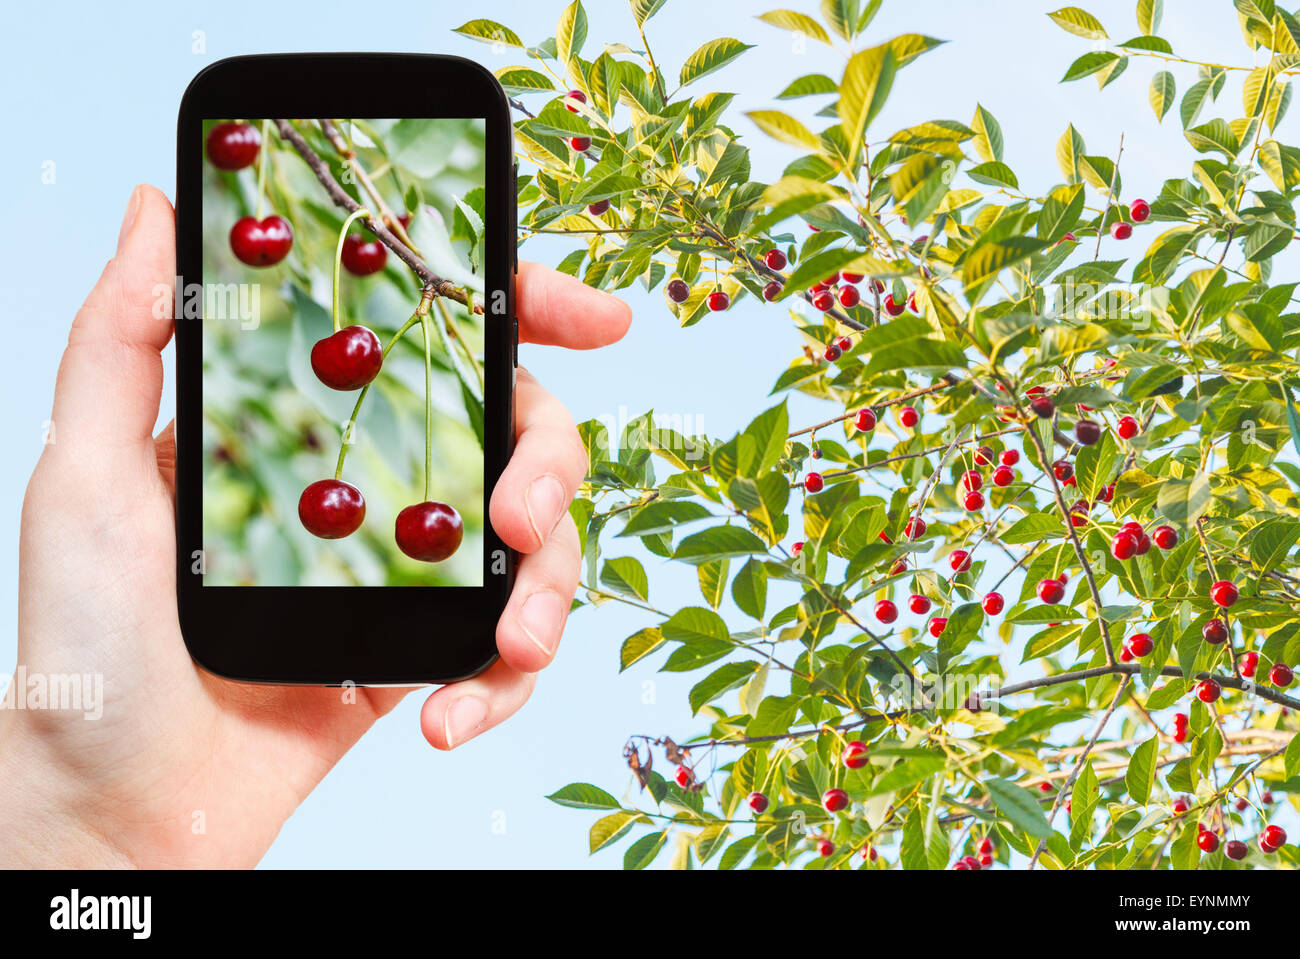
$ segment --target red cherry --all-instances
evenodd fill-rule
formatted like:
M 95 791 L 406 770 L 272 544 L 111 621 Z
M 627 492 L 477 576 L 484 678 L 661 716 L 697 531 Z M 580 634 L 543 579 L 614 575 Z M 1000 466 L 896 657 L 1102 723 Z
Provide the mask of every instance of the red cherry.
M 587 151 L 591 145 L 591 138 L 587 137 L 579 137 L 575 136 L 568 139 L 568 144 L 573 151 L 581 153 Z
M 1018 463 L 1020 456 L 1019 452 L 1013 449 L 1003 450 L 998 459 L 1002 465 L 1009 467 L 1015 466 Z
M 867 764 L 869 756 L 869 749 L 864 742 L 855 740 L 847 744 L 842 751 L 841 758 L 845 767 L 852 769 L 861 768 Z
M 1240 861 L 1245 859 L 1248 853 L 1248 849 L 1247 844 L 1239 840 L 1230 840 L 1225 845 L 1225 854 L 1228 859 L 1235 861 Z
M 691 785 L 694 779 L 693 772 L 685 766 L 679 766 L 676 771 L 675 780 L 678 786 L 682 788 L 686 788 Z
M 1123 416 L 1117 423 L 1117 431 L 1120 436 L 1125 439 L 1131 439 L 1138 434 L 1140 430 L 1139 425 L 1134 417 L 1130 416 Z
M 1244 812 L 1249 806 L 1247 799 L 1243 797 L 1239 797 L 1234 804 L 1234 808 L 1239 812 Z
M 1088 446 L 1092 445 L 1100 439 L 1101 431 L 1100 425 L 1094 421 L 1085 419 L 1077 422 L 1075 426 L 1075 435 L 1076 439 L 1081 445 Z
M 610 207 L 610 200 L 604 199 L 591 204 L 587 207 L 589 214 L 596 216 L 603 215 Z
M 1215 833 L 1208 831 L 1203 831 L 1198 834 L 1196 842 L 1199 848 L 1204 852 L 1208 854 L 1212 854 L 1218 850 L 1220 843 L 1219 837 Z
M 1065 595 L 1065 585 L 1056 579 L 1044 579 L 1037 584 L 1037 594 L 1042 602 L 1049 604 L 1058 604 Z
M 869 432 L 873 430 L 877 422 L 877 417 L 873 410 L 869 409 L 863 409 L 858 412 L 855 422 L 855 425 L 858 430 L 864 432 Z
M 1137 555 L 1145 555 L 1149 550 L 1151 546 L 1151 539 L 1149 535 L 1144 532 L 1138 538 L 1138 542 L 1136 551 Z
M 1117 560 L 1124 561 L 1129 559 L 1136 554 L 1138 546 L 1138 538 L 1128 531 L 1122 530 L 1112 539 L 1111 550 L 1112 554 Z
M 842 337 L 836 342 L 842 352 L 847 352 L 852 349 L 852 341 L 847 337 Z
M 379 339 L 372 331 L 362 325 L 352 325 L 314 343 L 310 356 L 311 366 L 319 380 L 332 389 L 343 391 L 357 390 L 374 380 L 382 366 L 383 352 Z
M 987 594 L 982 601 L 982 606 L 986 614 L 991 616 L 1000 614 L 1004 607 L 1004 597 L 999 593 L 995 591 Z
M 995 456 L 993 450 L 987 446 L 982 446 L 976 449 L 973 459 L 977 466 L 989 466 L 993 465 Z
M 260 221 L 249 215 L 236 221 L 229 234 L 231 249 L 237 259 L 249 266 L 258 267 L 272 266 L 282 261 L 288 254 L 293 244 L 293 231 L 288 221 L 277 215 L 271 215 Z
M 1088 520 L 1087 515 L 1090 507 L 1086 500 L 1077 500 L 1070 508 L 1069 513 L 1071 525 L 1077 528 L 1085 526 Z
M 1059 239 L 1055 245 L 1058 246 L 1065 242 L 1069 242 L 1073 243 L 1078 241 L 1072 232 L 1068 232 Z
M 909 539 L 917 539 L 925 535 L 928 527 L 925 521 L 919 517 L 910 517 L 906 525 L 904 531 Z
M 1173 528 L 1167 525 L 1163 525 L 1157 527 L 1152 533 L 1152 538 L 1156 546 L 1163 550 L 1169 550 L 1175 547 L 1178 543 L 1178 534 Z
M 851 308 L 857 306 L 860 301 L 860 293 L 856 286 L 844 286 L 840 290 L 838 299 L 841 305 L 846 308 Z
M 1113 499 L 1115 491 L 1115 487 L 1113 483 L 1104 487 L 1099 494 L 1099 502 L 1110 503 Z
M 395 525 L 395 540 L 401 551 L 411 558 L 425 562 L 441 562 L 455 553 L 461 543 L 463 535 L 463 524 L 459 513 L 451 506 L 437 502 L 424 502 L 404 508 L 398 513 Z
M 800 554 L 804 545 L 805 545 L 803 541 L 798 541 L 793 544 L 791 554 L 796 556 Z
M 710 311 L 718 312 L 727 310 L 730 305 L 730 297 L 726 292 L 719 290 L 715 290 L 708 295 L 707 300 L 707 306 Z
M 571 112 L 578 113 L 578 108 L 568 101 L 577 101 L 584 104 L 588 102 L 586 95 L 581 90 L 570 90 L 565 99 L 565 108 Z
M 985 503 L 985 499 L 982 493 L 975 491 L 966 494 L 964 498 L 963 504 L 966 510 L 972 512 L 976 512 L 984 508 Z
M 1266 790 L 1261 795 L 1261 802 L 1266 805 L 1272 804 L 1274 801 L 1274 794 L 1270 791 Z
M 1129 638 L 1128 643 L 1128 647 L 1135 658 L 1142 658 L 1150 654 L 1154 648 L 1154 642 L 1150 635 L 1145 633 L 1138 633 Z
M 822 490 L 824 486 L 824 481 L 822 475 L 817 472 L 810 472 L 806 474 L 804 482 L 804 488 L 806 492 L 816 493 Z
M 378 272 L 384 268 L 387 257 L 387 248 L 377 240 L 366 241 L 360 234 L 349 234 L 344 240 L 341 257 L 341 264 L 351 273 L 358 276 L 367 276 Z
M 908 567 L 906 559 L 899 559 L 893 566 L 891 569 L 891 575 L 897 576 L 907 571 Z
M 1258 652 L 1253 650 L 1245 652 L 1239 659 L 1239 670 L 1242 676 L 1246 678 L 1253 678 L 1256 674 L 1259 656 Z
M 985 836 L 980 841 L 976 849 L 980 855 L 991 855 L 995 848 L 993 840 L 990 836 Z
M 954 551 L 950 556 L 950 566 L 956 572 L 963 572 L 968 571 L 971 567 L 971 561 L 969 551 L 959 549 Z
M 939 637 L 946 627 L 948 620 L 946 617 L 935 617 L 929 622 L 928 630 L 933 637 Z
M 835 273 L 825 278 L 822 283 L 826 288 L 833 287 L 838 283 L 839 278 L 839 274 Z
M 773 248 L 765 254 L 764 261 L 767 267 L 775 272 L 784 269 L 787 264 L 787 257 L 781 250 Z
M 1190 808 L 1190 804 L 1186 797 L 1178 797 L 1173 802 L 1171 807 L 1174 815 L 1182 815 L 1187 813 Z
M 911 312 L 919 314 L 921 312 L 917 304 L 915 290 L 909 294 L 907 301 L 907 307 Z
M 685 281 L 679 278 L 676 278 L 669 281 L 665 288 L 665 291 L 669 299 L 675 303 L 681 303 L 688 299 L 690 294 L 690 287 Z
M 1146 222 L 1150 215 L 1150 206 L 1145 200 L 1139 199 L 1135 199 L 1130 206 L 1130 217 L 1136 223 Z
M 895 300 L 893 294 L 886 295 L 883 301 L 883 307 L 890 316 L 896 317 L 902 314 L 906 308 L 906 302 L 900 303 Z
M 1265 828 L 1261 834 L 1261 841 L 1276 849 L 1286 844 L 1287 838 L 1287 833 L 1283 827 L 1276 825 L 1270 825 Z
M 1110 232 L 1113 238 L 1117 240 L 1126 240 L 1132 235 L 1132 225 L 1123 221 L 1117 221 L 1112 224 Z
M 1139 538 L 1144 532 L 1143 524 L 1133 521 L 1128 521 L 1121 526 L 1122 531 L 1127 532 L 1135 538 Z
M 831 788 L 824 792 L 822 798 L 822 805 L 827 811 L 832 813 L 840 811 L 846 808 L 849 803 L 849 798 L 847 793 L 843 789 L 835 788 Z
M 1195 688 L 1196 695 L 1202 702 L 1209 703 L 1215 702 L 1220 698 L 1222 691 L 1220 684 L 1213 680 L 1206 679 L 1198 682 Z
M 986 854 L 979 857 L 979 861 L 982 869 L 986 869 L 991 868 L 994 864 L 994 856 Z
M 818 282 L 808 289 L 807 293 L 811 296 L 828 289 L 827 283 Z
M 1133 654 L 1125 643 L 1121 648 L 1119 659 L 1122 662 L 1130 662 L 1133 658 Z
M 812 305 L 818 310 L 824 312 L 829 311 L 834 304 L 835 300 L 834 294 L 829 290 L 823 290 L 816 293 L 812 298 Z
M 1058 480 L 1064 482 L 1069 480 L 1074 476 L 1073 465 L 1061 459 L 1061 461 L 1056 461 L 1053 465 L 1053 473 Z
M 1047 793 L 1052 792 L 1053 788 L 1050 782 L 1045 781 L 1038 784 L 1038 788 L 1040 792 Z
M 1269 679 L 1272 684 L 1280 688 L 1287 688 L 1292 684 L 1294 677 L 1293 671 L 1290 666 L 1280 663 L 1276 663 L 1271 669 L 1269 675 Z
M 880 600 L 875 607 L 875 616 L 881 622 L 888 624 L 893 622 L 897 619 L 898 611 L 896 606 L 891 600 Z
M 1037 396 L 1030 404 L 1031 411 L 1038 417 L 1042 419 L 1050 419 L 1053 415 L 1055 411 L 1055 405 L 1051 399 L 1045 396 Z
M 1228 630 L 1224 621 L 1217 618 L 1213 618 L 1206 622 L 1202 629 L 1203 639 L 1208 643 L 1215 645 L 1219 645 L 1225 642 L 1228 637 Z
M 1174 716 L 1175 727 L 1186 728 L 1189 722 L 1189 716 L 1185 713 L 1176 713 Z
M 1015 475 L 1013 470 L 1009 466 L 1001 465 L 992 473 L 992 481 L 996 487 L 1005 487 L 1009 485 L 1014 481 Z
M 762 293 L 765 300 L 769 302 L 773 301 L 780 293 L 784 286 L 779 282 L 774 280 L 767 283 L 764 287 Z
M 825 360 L 830 363 L 834 363 L 841 358 L 843 352 L 838 345 L 832 343 L 826 347 L 823 355 Z
M 261 138 L 257 128 L 250 124 L 235 122 L 223 122 L 212 127 L 206 139 L 206 151 L 208 158 L 218 169 L 232 171 L 246 168 L 255 161 L 261 144 Z
M 839 278 L 843 283 L 852 285 L 860 283 L 864 279 L 864 275 L 842 271 L 839 274 Z
M 913 594 L 909 596 L 908 603 L 909 608 L 914 614 L 923 615 L 928 613 L 931 607 L 931 602 L 929 598 L 920 594 Z
M 747 803 L 753 812 L 757 814 L 761 814 L 767 810 L 769 806 L 769 799 L 764 793 L 757 791 L 753 791 L 747 797 Z
M 968 491 L 977 491 L 981 489 L 983 484 L 983 478 L 981 473 L 976 470 L 968 470 L 963 473 L 961 481 L 964 488 Z
M 824 839 L 819 839 L 816 844 L 816 849 L 819 855 L 824 858 L 830 857 L 834 851 L 834 845 L 831 841 Z M 817 230 L 816 226 L 811 229 Z
M 952 867 L 953 870 L 958 871 L 969 871 L 971 867 L 964 857 L 963 859 L 957 861 Z
M 1234 584 L 1228 581 L 1217 581 L 1211 588 L 1211 599 L 1217 605 L 1223 608 L 1229 608 L 1234 605 L 1238 597 L 1238 591 Z
M 311 483 L 301 494 L 298 506 L 299 517 L 304 528 L 314 535 L 324 539 L 336 539 L 348 536 L 359 528 L 365 516 L 365 500 L 357 488 L 341 480 L 327 479 Z
M 899 423 L 906 428 L 913 428 L 918 425 L 920 417 L 916 409 L 910 406 L 906 406 L 901 408 L 898 415 Z

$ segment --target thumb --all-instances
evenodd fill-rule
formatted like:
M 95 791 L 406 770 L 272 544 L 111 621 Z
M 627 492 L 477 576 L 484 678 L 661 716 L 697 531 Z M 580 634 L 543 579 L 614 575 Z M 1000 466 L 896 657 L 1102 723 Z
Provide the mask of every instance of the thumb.
M 58 373 L 52 417 L 58 443 L 76 456 L 86 449 L 102 449 L 150 442 L 158 412 L 163 380 L 161 352 L 172 334 L 172 290 L 175 267 L 174 215 L 168 199 L 155 188 L 141 184 L 131 195 L 119 234 L 117 250 L 75 318 Z

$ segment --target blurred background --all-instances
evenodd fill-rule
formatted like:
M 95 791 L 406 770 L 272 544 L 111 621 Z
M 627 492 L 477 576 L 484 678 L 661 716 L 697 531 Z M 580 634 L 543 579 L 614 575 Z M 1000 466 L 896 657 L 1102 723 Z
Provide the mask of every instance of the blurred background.
M 311 346 L 332 333 L 333 272 L 339 235 L 347 213 L 331 203 L 313 172 L 273 127 L 253 118 L 263 137 L 258 163 L 267 160 L 265 208 L 258 204 L 258 165 L 228 172 L 203 163 L 204 288 L 237 284 L 257 310 L 208 309 L 203 324 L 203 419 L 205 585 L 307 586 L 482 585 L 484 504 L 481 423 L 483 318 L 452 301 L 438 300 L 433 316 L 443 335 L 431 343 L 433 422 L 431 496 L 456 508 L 464 524 L 464 540 L 455 554 L 437 565 L 411 560 L 396 547 L 393 530 L 398 511 L 425 500 L 425 353 L 419 324 L 394 345 L 350 424 L 359 393 L 329 389 L 315 376 L 310 363 Z M 411 238 L 436 274 L 468 287 L 482 302 L 482 272 L 476 235 L 468 235 L 458 201 L 482 209 L 485 131 L 481 120 L 411 118 L 403 120 L 338 121 L 384 200 L 399 215 L 409 199 Z M 389 253 L 382 271 L 362 277 L 340 269 L 340 328 L 358 324 L 371 329 L 385 347 L 416 309 L 421 286 L 406 265 Z M 343 436 L 350 438 L 342 479 L 363 492 L 366 517 L 359 531 L 341 540 L 321 540 L 306 531 L 297 517 L 298 498 L 308 484 L 333 476 Z M 287 259 L 271 267 L 246 267 L 230 250 L 231 225 L 258 212 L 281 215 L 291 223 L 295 238 Z M 331 159 L 336 179 L 343 176 L 334 151 L 314 121 L 292 121 L 319 156 Z M 466 345 L 468 356 L 446 334 L 448 321 Z M 375 238 L 354 222 L 349 232 L 369 241 Z
M 242 53 L 367 50 L 456 53 L 496 68 L 519 62 L 518 51 L 495 49 L 449 32 L 472 17 L 498 19 L 531 44 L 553 35 L 562 0 L 481 0 L 472 7 L 443 0 L 390 0 L 379 12 L 334 0 L 270 3 L 246 0 L 94 5 L 52 2 L 12 7 L 0 40 L 0 101 L 10 134 L 0 158 L 9 228 L 0 233 L 0 264 L 9 373 L 0 380 L 9 431 L 0 520 L 7 549 L 0 559 L 0 619 L 15 623 L 19 506 L 30 469 L 40 454 L 55 372 L 73 314 L 109 257 L 131 186 L 144 180 L 173 191 L 176 105 L 191 76 L 216 59 Z M 618 673 L 621 640 L 655 619 L 609 603 L 573 614 L 555 663 L 541 675 L 531 701 L 512 721 L 446 756 L 430 749 L 418 731 L 421 693 L 414 693 L 347 755 L 288 823 L 264 861 L 265 867 L 394 866 L 618 868 L 620 847 L 588 857 L 588 829 L 597 816 L 556 806 L 542 797 L 571 781 L 589 781 L 636 802 L 635 787 L 620 755 L 628 734 L 670 735 L 679 742 L 702 732 L 685 699 L 697 676 L 656 672 L 652 659 Z M 1100 94 L 1091 80 L 1063 86 L 1057 82 L 1085 45 L 1050 22 L 1045 14 L 1063 4 L 1033 0 L 956 4 L 943 0 L 885 0 L 870 37 L 918 31 L 949 41 L 905 70 L 877 123 L 885 131 L 941 116 L 968 123 L 979 101 L 1000 120 L 1007 157 L 1026 191 L 1041 192 L 1059 182 L 1054 146 L 1069 122 L 1086 138 L 1090 151 L 1110 155 L 1124 132 L 1124 193 L 1151 199 L 1166 177 L 1186 175 L 1195 156 L 1174 115 L 1157 125 L 1146 96 L 1153 65 L 1138 62 Z M 621 344 L 584 354 L 523 346 L 520 360 L 569 406 L 577 422 L 599 416 L 615 427 L 646 411 L 680 418 L 685 432 L 729 436 L 774 402 L 768 391 L 801 342 L 784 311 L 746 299 L 726 314 L 680 330 L 658 292 L 623 290 L 637 319 Z M 763 108 L 797 75 L 841 70 L 824 49 L 760 22 L 754 16 L 779 5 L 815 12 L 814 1 L 669 3 L 646 26 L 654 56 L 671 77 L 695 49 L 712 38 L 731 36 L 757 47 L 699 85 L 736 93 L 729 120 L 751 149 L 754 179 L 773 181 L 796 153 L 759 134 L 742 111 Z M 1181 54 L 1249 66 L 1230 0 L 1182 0 L 1165 4 L 1163 33 Z M 633 18 L 624 2 L 588 2 L 587 56 L 609 43 L 639 47 Z M 650 602 L 663 610 L 700 602 L 694 571 L 639 554 L 651 576 Z M 1133 0 L 1083 0 L 1119 40 L 1137 32 Z M 559 239 L 536 238 L 523 245 L 522 257 L 556 264 L 573 246 Z M 825 420 L 827 408 L 797 395 L 791 401 L 791 423 Z M 1019 649 L 993 642 L 1010 677 L 1023 678 Z M 822 101 L 815 98 L 780 105 L 806 121 Z M 1172 64 L 1181 91 L 1195 81 L 1195 68 Z M 1283 123 L 1278 138 L 1295 143 L 1295 110 Z M 13 635 L 0 650 L 0 669 L 13 667 Z M 158 425 L 172 417 L 168 392 Z

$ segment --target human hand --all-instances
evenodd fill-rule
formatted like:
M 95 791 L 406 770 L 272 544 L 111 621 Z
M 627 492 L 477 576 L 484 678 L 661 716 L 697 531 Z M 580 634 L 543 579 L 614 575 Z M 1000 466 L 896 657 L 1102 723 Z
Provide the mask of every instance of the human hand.
M 155 312 L 158 285 L 170 288 L 175 270 L 173 213 L 164 195 L 149 186 L 133 192 L 114 255 L 73 323 L 58 375 L 52 419 L 56 441 L 47 446 L 31 478 L 23 507 L 20 548 L 18 660 L 30 674 L 103 675 L 103 716 L 95 722 L 67 710 L 0 710 L 0 866 L 251 866 L 260 860 L 285 820 L 353 743 L 410 690 L 358 689 L 351 698 L 332 688 L 255 686 L 229 682 L 197 669 L 180 638 L 175 596 L 174 441 L 171 425 L 153 437 L 163 384 L 162 351 L 172 336 L 172 320 Z M 577 584 L 580 560 L 577 531 L 566 509 L 586 471 L 586 455 L 566 409 L 521 368 L 516 388 L 517 446 L 489 504 L 492 524 L 505 543 L 524 555 L 496 636 L 501 659 L 478 677 L 434 691 L 424 704 L 420 721 L 425 737 L 440 750 L 454 747 L 507 719 L 528 699 L 538 671 L 553 658 Z M 632 319 L 626 304 L 545 267 L 523 263 L 517 280 L 521 340 L 582 350 L 619 340 Z

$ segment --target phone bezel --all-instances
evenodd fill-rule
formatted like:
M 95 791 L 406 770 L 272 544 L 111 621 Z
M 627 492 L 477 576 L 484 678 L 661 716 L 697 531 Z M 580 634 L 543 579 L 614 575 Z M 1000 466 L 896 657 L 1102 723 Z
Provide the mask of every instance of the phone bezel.
M 483 587 L 418 587 L 204 586 L 191 557 L 202 548 L 202 337 L 198 322 L 176 313 L 176 480 L 178 605 L 181 630 L 192 658 L 203 668 L 225 678 L 255 683 L 357 685 L 444 683 L 467 678 L 487 668 L 496 658 L 496 625 L 513 585 L 515 557 L 485 523 Z M 242 56 L 218 61 L 196 75 L 183 96 L 178 117 L 176 218 L 178 278 L 202 277 L 203 120 L 238 117 L 476 117 L 485 120 L 485 289 L 505 293 L 505 315 L 485 314 L 484 516 L 494 486 L 512 451 L 514 439 L 513 391 L 517 344 L 514 280 L 516 271 L 513 133 L 506 94 L 488 69 L 468 59 L 443 55 L 334 53 Z

